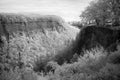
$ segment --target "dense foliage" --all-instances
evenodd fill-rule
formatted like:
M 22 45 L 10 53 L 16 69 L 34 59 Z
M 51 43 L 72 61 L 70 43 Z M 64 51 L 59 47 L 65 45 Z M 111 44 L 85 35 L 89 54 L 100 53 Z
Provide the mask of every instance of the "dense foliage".
M 25 63 L 25 59 L 26 60 L 29 60 L 29 57 L 28 57 L 23 60 L 21 59 L 25 57 L 25 56 L 21 58 L 18 52 L 18 56 L 16 53 L 16 57 L 12 57 L 13 55 L 14 54 L 8 55 L 7 49 L 8 51 L 8 44 L 4 44 L 4 47 L 1 48 L 1 54 L 0 60 L 1 58 L 0 67 L 0 80 L 101 80 L 118 80 L 120 79 L 119 75 L 120 77 L 119 69 L 120 71 L 120 47 L 118 44 L 117 51 L 113 52 L 108 52 L 102 47 L 97 47 L 90 50 L 84 50 L 83 53 L 85 55 L 82 55 L 74 54 L 73 58 L 71 58 L 71 63 L 66 63 L 68 62 L 64 61 L 64 64 L 60 65 L 55 61 L 52 60 L 54 55 L 53 54 L 45 55 L 38 56 L 34 61 L 35 61 L 33 65 L 30 68 L 26 63 L 29 63 L 29 61 Z M 21 51 L 22 53 L 22 47 L 17 47 L 18 51 L 17 52 Z M 68 57 L 63 55 L 65 54 L 60 54 L 56 56 Z M 14 49 L 10 44 L 9 46 Z M 65 53 L 68 55 L 69 55 L 69 53 Z
M 54 73 L 53 74 L 48 77 L 50 77 L 49 80 L 118 80 L 120 79 L 119 75 L 120 77 L 119 69 L 120 71 L 120 57 L 118 57 L 119 53 L 120 53 L 119 50 L 115 52 L 109 54 L 109 53 L 105 51 L 102 47 L 100 48 L 98 47 L 89 51 L 85 51 L 83 56 L 79 56 L 77 62 L 76 62 L 69 64 L 65 63 L 65 64 L 61 66 L 57 66 L 57 68 L 56 68 Z M 115 56 L 116 55 L 118 56 Z M 114 59 L 111 59 L 112 58 Z M 114 63 L 115 62 L 117 63 Z
M 91 23 L 99 25 L 97 26 L 101 25 L 105 26 L 106 25 L 112 25 L 119 26 L 120 24 L 119 25 L 120 19 L 120 0 L 93 0 L 89 5 L 82 13 L 80 16 L 82 19 L 82 21 L 88 24 Z
M 75 31 L 71 28 L 66 28 L 69 33 L 64 31 L 60 33 L 56 30 L 51 31 L 47 30 L 44 31 L 46 32 L 42 32 L 38 30 L 31 31 L 27 33 L 23 31 L 17 33 L 13 33 L 13 34 L 8 36 L 9 40 L 5 35 L 0 35 L 0 80 L 120 80 L 120 46 L 119 42 L 117 43 L 118 38 L 119 40 L 119 31 L 105 28 L 97 28 L 93 26 L 94 27 L 88 27 L 84 28 L 81 32 L 79 36 L 80 37 L 78 40 L 72 42 L 71 36 L 74 36 Z M 109 47 L 113 43 L 114 45 L 114 42 L 116 47 L 117 45 L 117 50 L 113 52 L 107 50 L 106 46 Z M 103 45 L 96 46 L 95 40 L 96 41 L 97 41 Z M 81 53 L 79 48 L 83 49 Z M 78 52 L 76 51 L 75 53 L 75 51 L 77 47 Z M 5 25 L 1 26 L 5 28 Z M 4 29 L 9 31 L 9 29 Z M 76 46 L 77 45 L 81 45 L 76 47 Z M 71 35 L 70 31 L 72 31 Z M 81 43 L 78 44 L 79 43 L 77 41 Z

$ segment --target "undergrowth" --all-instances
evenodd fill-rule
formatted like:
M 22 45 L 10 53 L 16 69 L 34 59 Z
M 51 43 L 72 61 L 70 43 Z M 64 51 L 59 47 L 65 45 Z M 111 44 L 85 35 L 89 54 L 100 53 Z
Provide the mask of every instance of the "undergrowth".
M 37 54 L 39 51 L 39 47 L 33 46 L 37 43 L 33 43 L 33 39 L 32 38 L 30 39 L 27 37 L 23 38 L 21 35 L 22 38 L 18 39 L 18 36 L 16 39 L 14 38 L 13 37 L 9 44 L 4 40 L 4 44 L 0 49 L 0 80 L 120 80 L 120 47 L 118 44 L 118 50 L 114 52 L 108 52 L 102 47 L 97 47 L 90 50 L 84 50 L 82 54 L 84 55 L 82 55 L 74 54 L 69 63 L 63 58 L 64 62 L 62 65 L 59 65 L 57 61 L 55 61 L 54 57 L 56 52 L 52 53 L 50 51 L 49 55 L 47 51 L 46 54 L 42 54 L 33 58 L 30 58 L 30 57 L 34 57 L 33 56 L 28 52 Z M 62 56 L 62 57 L 67 57 L 62 54 L 60 55 L 59 53 L 58 57 Z M 29 57 L 27 56 L 24 54 L 28 54 L 29 56 Z M 68 55 L 67 52 L 66 55 Z M 30 62 L 31 60 L 33 62 Z M 28 38 L 28 42 L 27 40 Z M 9 50 L 8 48 L 9 46 Z M 28 60 L 30 59 L 30 61 Z M 22 45 L 19 45 L 20 44 Z
M 78 61 L 71 64 L 65 63 L 64 65 L 60 66 L 57 68 L 56 67 L 55 73 L 49 76 L 49 80 L 119 80 L 120 78 L 120 71 L 119 73 L 120 69 L 120 52 L 119 47 L 118 51 L 110 53 L 106 52 L 103 48 L 97 48 L 99 47 L 92 49 L 89 51 L 88 50 L 84 51 L 84 55 L 83 56 L 79 56 L 78 60 L 76 60 Z

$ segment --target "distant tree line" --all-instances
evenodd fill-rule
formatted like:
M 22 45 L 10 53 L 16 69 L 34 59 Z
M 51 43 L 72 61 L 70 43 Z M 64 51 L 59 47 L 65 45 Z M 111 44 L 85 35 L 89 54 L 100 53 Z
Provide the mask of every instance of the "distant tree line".
M 114 26 L 120 26 L 120 0 L 93 0 L 95 1 L 91 1 L 88 7 L 86 7 L 86 8 L 82 13 L 80 16 L 81 20 L 82 18 L 82 23 L 87 24 L 94 24 L 98 26 L 105 26 L 109 25 Z

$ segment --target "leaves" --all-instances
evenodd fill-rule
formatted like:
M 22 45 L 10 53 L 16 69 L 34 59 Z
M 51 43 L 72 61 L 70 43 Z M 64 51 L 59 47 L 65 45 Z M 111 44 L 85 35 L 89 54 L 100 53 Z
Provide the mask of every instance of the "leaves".
M 98 0 L 96 1 L 92 1 L 88 7 L 84 10 L 80 16 L 82 19 L 82 21 L 89 24 L 89 23 L 93 23 L 99 25 L 97 26 L 101 25 L 105 26 L 105 23 L 106 25 L 109 21 L 110 22 L 114 24 L 116 21 L 118 24 L 119 20 L 120 16 L 119 18 L 120 14 L 120 8 L 119 4 L 120 6 L 120 1 L 118 0 Z

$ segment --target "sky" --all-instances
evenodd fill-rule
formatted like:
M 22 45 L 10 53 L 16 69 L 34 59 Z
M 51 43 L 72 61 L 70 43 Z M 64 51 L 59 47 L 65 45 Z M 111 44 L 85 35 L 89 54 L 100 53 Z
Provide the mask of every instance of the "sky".
M 57 15 L 61 17 L 66 21 L 80 21 L 79 15 L 81 14 L 84 9 L 88 6 L 90 1 L 93 1 L 91 0 L 0 0 L 0 12 L 17 13 L 35 13 L 43 15 Z

